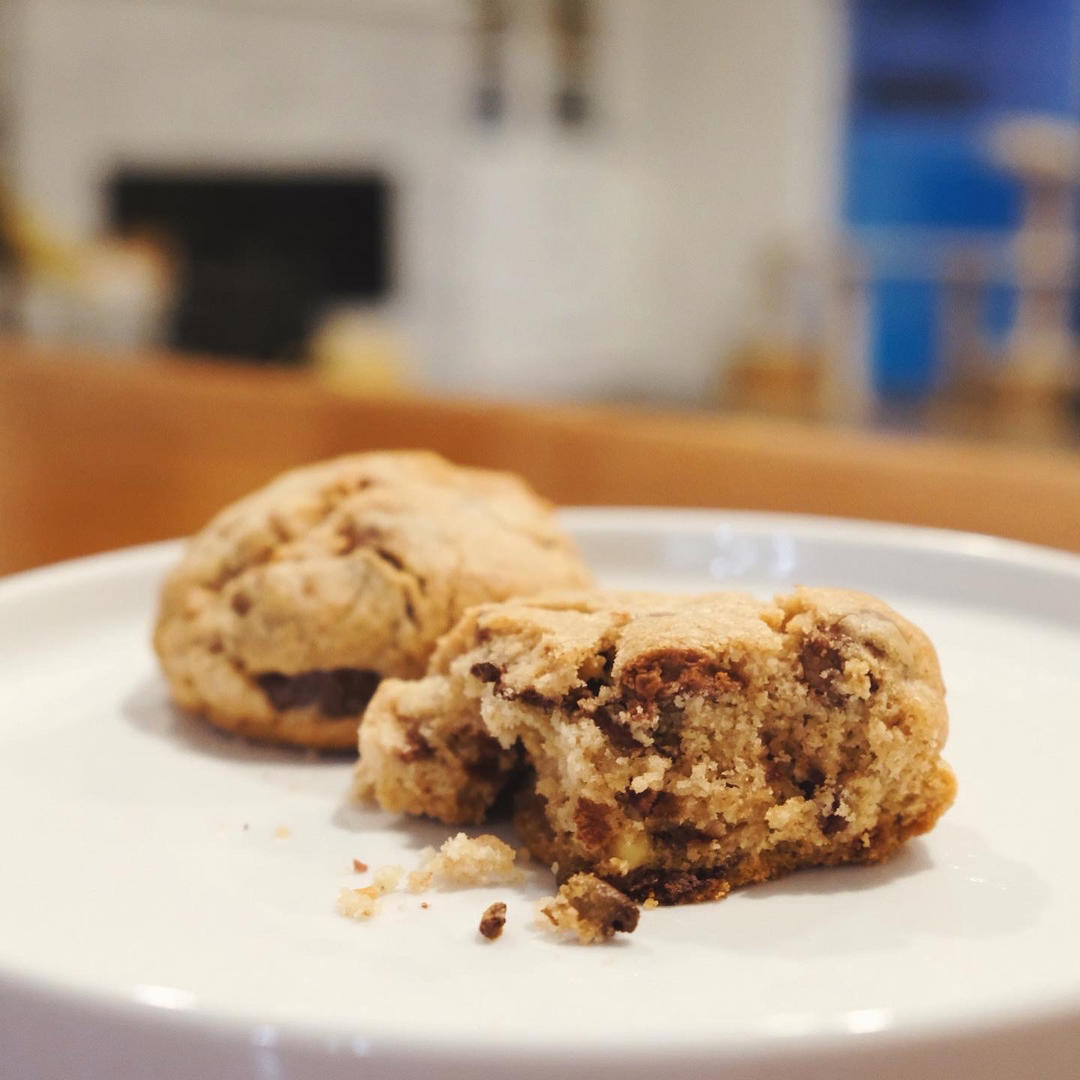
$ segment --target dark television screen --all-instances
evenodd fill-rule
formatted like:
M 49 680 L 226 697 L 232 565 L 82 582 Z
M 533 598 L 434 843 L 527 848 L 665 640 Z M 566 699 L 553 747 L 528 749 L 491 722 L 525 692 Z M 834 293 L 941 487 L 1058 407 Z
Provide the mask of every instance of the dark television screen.
M 108 212 L 111 225 L 119 232 L 143 231 L 160 237 L 176 257 L 179 277 L 171 343 L 179 348 L 271 360 L 295 359 L 320 309 L 332 300 L 372 301 L 384 297 L 391 288 L 390 187 L 385 177 L 373 173 L 206 172 L 123 169 L 108 184 Z

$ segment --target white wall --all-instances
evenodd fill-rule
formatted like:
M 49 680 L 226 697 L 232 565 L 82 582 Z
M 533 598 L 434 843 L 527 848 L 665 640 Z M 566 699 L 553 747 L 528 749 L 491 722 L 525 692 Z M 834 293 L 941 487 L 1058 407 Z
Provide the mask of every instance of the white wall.
M 687 395 L 693 392 L 748 329 L 756 266 L 764 248 L 779 238 L 810 247 L 821 242 L 836 219 L 838 137 L 844 54 L 840 0 L 669 0 L 649 7 L 648 81 L 654 89 L 648 121 L 657 184 L 659 295 L 668 351 Z
M 833 177 L 823 145 L 834 141 L 839 0 L 603 0 L 597 11 L 603 34 L 598 56 L 596 121 L 587 132 L 563 132 L 550 120 L 550 49 L 542 0 L 524 0 L 513 35 L 509 119 L 496 130 L 481 129 L 470 115 L 473 59 L 462 0 L 22 0 L 15 176 L 33 205 L 76 234 L 92 231 L 100 222 L 100 182 L 117 163 L 298 166 L 384 165 L 399 182 L 399 296 L 388 311 L 415 343 L 433 383 L 505 394 L 593 393 L 615 384 L 630 394 L 692 398 L 742 329 L 748 270 L 760 245 L 778 232 L 819 233 L 831 214 Z

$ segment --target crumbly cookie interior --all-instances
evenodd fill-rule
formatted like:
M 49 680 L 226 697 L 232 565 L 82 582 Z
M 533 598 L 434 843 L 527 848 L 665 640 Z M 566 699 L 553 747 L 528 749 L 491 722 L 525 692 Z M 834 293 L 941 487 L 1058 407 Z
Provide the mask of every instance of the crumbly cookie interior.
M 940 755 L 947 729 L 943 687 L 934 651 L 923 634 L 874 597 L 834 590 L 799 590 L 768 605 L 738 594 L 698 598 L 583 594 L 530 604 L 489 605 L 472 613 L 445 639 L 427 677 L 411 684 L 389 679 L 375 695 L 362 728 L 357 787 L 387 808 L 454 822 L 479 821 L 507 787 L 516 790 L 516 824 L 531 853 L 556 867 L 560 879 L 589 870 L 636 899 L 673 903 L 720 897 L 733 887 L 808 866 L 880 860 L 909 837 L 929 830 L 954 797 L 955 779 Z

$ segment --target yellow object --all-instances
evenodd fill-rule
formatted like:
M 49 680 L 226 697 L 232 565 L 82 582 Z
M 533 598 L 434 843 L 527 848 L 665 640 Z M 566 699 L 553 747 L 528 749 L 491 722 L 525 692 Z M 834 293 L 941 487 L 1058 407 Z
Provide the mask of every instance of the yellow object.
M 79 277 L 88 255 L 87 246 L 74 241 L 49 228 L 22 205 L 6 185 L 0 184 L 0 228 L 14 252 L 18 263 L 30 274 L 53 278 L 74 279 Z
M 412 390 L 412 383 L 408 376 L 408 350 L 402 338 L 381 320 L 367 313 L 342 310 L 328 316 L 314 333 L 308 351 L 315 371 L 326 384 L 343 393 L 368 396 L 397 396 Z

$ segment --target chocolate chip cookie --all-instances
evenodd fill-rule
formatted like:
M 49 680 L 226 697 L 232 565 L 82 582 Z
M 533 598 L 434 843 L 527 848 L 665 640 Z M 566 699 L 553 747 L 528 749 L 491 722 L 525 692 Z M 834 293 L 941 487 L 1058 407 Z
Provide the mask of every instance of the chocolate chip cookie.
M 356 790 L 390 810 L 428 815 L 447 822 L 479 822 L 507 788 L 516 791 L 516 824 L 531 853 L 556 867 L 559 878 L 591 871 L 637 901 L 675 903 L 721 897 L 734 886 L 762 881 L 801 867 L 882 860 L 907 838 L 929 830 L 953 800 L 956 780 L 939 755 L 948 732 L 943 683 L 934 649 L 921 631 L 875 597 L 841 590 L 803 588 L 768 603 L 740 593 L 686 596 L 578 592 L 477 607 L 438 645 L 425 678 L 410 682 L 387 680 L 376 691 L 361 731 Z
M 191 542 L 164 585 L 154 643 L 175 700 L 221 727 L 262 739 L 321 748 L 354 748 L 358 721 L 381 678 L 422 675 L 436 640 L 472 605 L 552 588 L 587 586 L 591 577 L 546 503 L 514 475 L 456 466 L 427 452 L 382 452 L 349 456 L 291 471 L 219 513 Z

